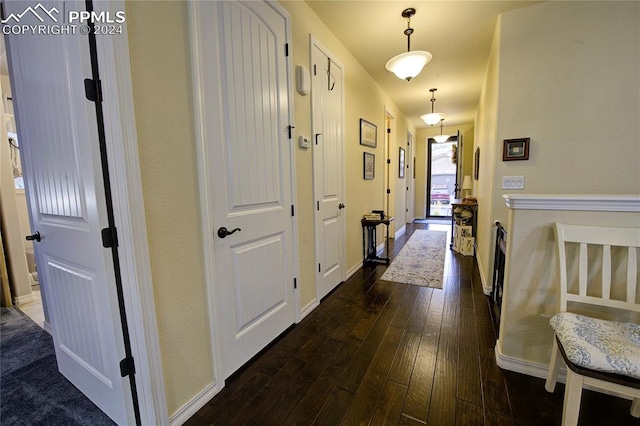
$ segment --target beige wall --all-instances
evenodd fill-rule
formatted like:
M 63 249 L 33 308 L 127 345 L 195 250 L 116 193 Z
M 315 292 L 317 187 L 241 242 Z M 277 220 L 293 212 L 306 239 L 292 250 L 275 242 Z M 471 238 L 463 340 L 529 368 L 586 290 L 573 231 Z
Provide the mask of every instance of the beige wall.
M 525 190 L 516 192 L 563 194 L 573 193 L 640 194 L 640 91 L 640 4 L 633 2 L 547 2 L 503 14 L 498 25 L 476 124 L 476 144 L 481 147 L 481 179 L 478 193 L 481 210 L 479 216 L 479 257 L 484 279 L 488 281 L 492 259 L 493 220 L 507 221 L 507 211 L 501 196 L 505 191 L 500 189 L 503 176 L 525 176 Z M 502 139 L 531 137 L 529 161 L 502 162 Z
M 197 167 L 195 145 L 187 2 L 127 2 L 126 7 L 137 131 L 151 264 L 164 376 L 169 414 L 173 414 L 214 380 L 212 348 L 209 327 L 206 285 L 204 274 Z
M 479 222 L 479 262 L 485 283 L 490 286 L 494 219 L 505 223 L 509 232 L 507 266 L 500 347 L 504 355 L 535 364 L 546 364 L 551 339 L 546 316 L 554 309 L 555 289 L 551 223 L 556 220 L 576 223 L 639 227 L 640 220 L 637 214 L 618 213 L 527 211 L 510 213 L 502 197 L 501 181 L 503 176 L 525 176 L 525 190 L 512 193 L 579 194 L 640 194 L 640 4 L 633 2 L 547 2 L 501 15 L 497 28 L 476 122 L 476 144 L 481 150 L 481 179 L 476 187 L 480 205 Z M 531 137 L 529 161 L 502 162 L 502 139 Z

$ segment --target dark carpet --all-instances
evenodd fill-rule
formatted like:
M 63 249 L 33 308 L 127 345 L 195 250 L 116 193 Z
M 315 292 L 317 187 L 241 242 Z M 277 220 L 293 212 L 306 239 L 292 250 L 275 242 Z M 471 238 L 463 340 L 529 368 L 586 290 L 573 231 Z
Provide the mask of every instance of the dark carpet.
M 52 337 L 22 312 L 15 308 L 2 308 L 0 318 L 0 422 L 1 426 L 14 425 L 92 425 L 115 425 L 112 421 L 66 379 L 57 369 Z

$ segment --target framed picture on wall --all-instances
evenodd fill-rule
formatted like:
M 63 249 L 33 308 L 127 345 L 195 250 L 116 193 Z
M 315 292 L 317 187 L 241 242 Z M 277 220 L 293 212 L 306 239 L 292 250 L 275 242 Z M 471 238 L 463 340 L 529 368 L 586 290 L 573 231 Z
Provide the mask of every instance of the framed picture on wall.
M 404 178 L 405 176 L 405 148 L 404 150 L 401 146 L 399 149 L 399 178 Z
M 377 126 L 363 119 L 360 119 L 360 145 L 376 148 L 377 146 Z
M 529 156 L 529 146 L 530 138 L 522 138 L 518 139 L 507 139 L 503 141 L 503 161 L 528 160 Z
M 364 152 L 363 175 L 364 180 L 373 180 L 375 176 L 375 155 L 372 153 Z

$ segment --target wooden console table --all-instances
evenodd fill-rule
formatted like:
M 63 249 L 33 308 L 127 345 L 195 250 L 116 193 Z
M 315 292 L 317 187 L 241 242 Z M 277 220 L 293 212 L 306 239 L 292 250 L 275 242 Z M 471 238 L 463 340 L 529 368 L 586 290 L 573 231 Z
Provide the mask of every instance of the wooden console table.
M 363 248 L 363 267 L 370 263 L 382 263 L 388 265 L 390 264 L 389 249 L 388 241 L 389 237 L 389 224 L 395 219 L 393 217 L 377 220 L 361 219 L 362 228 Z M 377 240 L 376 235 L 376 227 L 381 224 L 386 225 L 386 235 L 385 244 L 386 256 L 384 258 L 377 256 L 376 243 Z

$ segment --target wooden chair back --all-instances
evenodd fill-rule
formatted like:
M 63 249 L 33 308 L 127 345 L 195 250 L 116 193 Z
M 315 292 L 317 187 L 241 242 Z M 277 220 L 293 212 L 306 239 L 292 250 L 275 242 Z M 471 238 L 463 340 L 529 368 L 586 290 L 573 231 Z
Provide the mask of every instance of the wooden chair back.
M 560 276 L 560 312 L 566 312 L 568 302 L 576 302 L 582 304 L 599 306 L 636 312 L 640 312 L 640 305 L 638 299 L 638 256 L 640 245 L 640 228 L 627 228 L 592 226 L 571 225 L 556 223 L 555 228 L 558 255 L 557 259 Z M 566 258 L 574 254 L 576 249 L 568 250 L 568 244 L 578 244 L 577 275 L 577 292 L 569 292 L 569 278 L 575 276 L 575 260 Z M 623 297 L 612 298 L 612 284 L 619 285 L 624 283 L 615 283 L 611 280 L 622 275 L 622 282 L 626 274 L 626 285 Z M 616 270 L 612 270 L 612 247 L 617 255 L 615 259 Z M 601 270 L 600 277 L 593 277 L 595 270 Z M 626 256 L 626 261 L 619 261 L 620 256 Z M 572 269 L 568 269 L 569 260 L 571 260 Z M 626 273 L 619 270 L 626 268 Z

